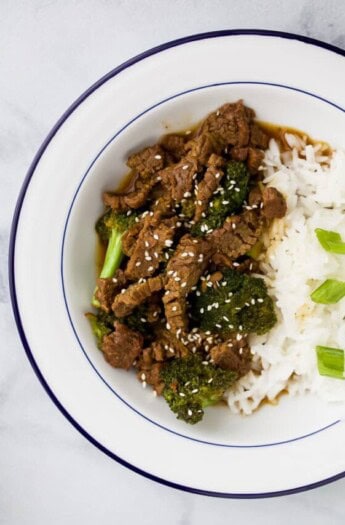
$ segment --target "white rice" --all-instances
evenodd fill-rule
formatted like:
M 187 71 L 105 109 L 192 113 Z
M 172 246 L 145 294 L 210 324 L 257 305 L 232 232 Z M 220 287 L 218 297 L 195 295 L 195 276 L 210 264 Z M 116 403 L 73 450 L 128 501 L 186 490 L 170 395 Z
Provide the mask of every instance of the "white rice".
M 252 413 L 264 399 L 273 400 L 284 390 L 293 395 L 300 393 L 312 392 L 329 401 L 345 401 L 345 381 L 320 376 L 317 367 L 315 347 L 319 345 L 345 348 L 345 300 L 329 306 L 314 304 L 310 298 L 311 292 L 327 278 L 345 279 L 345 255 L 336 255 L 326 252 L 318 242 L 314 230 L 318 228 L 337 231 L 345 238 L 345 152 L 338 150 L 330 157 L 325 156 L 321 145 L 307 145 L 298 137 L 290 134 L 285 137 L 293 151 L 281 155 L 277 143 L 272 139 L 265 155 L 264 166 L 265 182 L 281 191 L 287 200 L 288 209 L 287 214 L 283 219 L 275 221 L 264 240 L 267 250 L 260 264 L 270 293 L 277 304 L 278 324 L 265 336 L 253 336 L 250 341 L 254 363 L 263 370 L 258 374 L 250 372 L 238 382 L 236 388 L 229 392 L 227 399 L 231 412 L 248 414 Z

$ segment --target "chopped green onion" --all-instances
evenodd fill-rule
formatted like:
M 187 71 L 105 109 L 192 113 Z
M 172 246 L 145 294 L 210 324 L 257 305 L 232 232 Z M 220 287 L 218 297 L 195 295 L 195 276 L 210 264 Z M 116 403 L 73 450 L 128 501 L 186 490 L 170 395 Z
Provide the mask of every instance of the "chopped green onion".
M 345 282 L 332 279 L 327 279 L 323 284 L 313 291 L 310 297 L 315 303 L 326 304 L 332 304 L 336 303 L 342 299 L 345 295 Z
M 314 230 L 319 242 L 324 249 L 329 252 L 337 254 L 345 254 L 345 242 L 343 242 L 340 234 L 336 232 L 332 231 L 325 230 L 318 228 Z
M 344 369 L 344 350 L 336 348 L 327 347 L 321 346 L 316 347 L 318 370 L 320 375 L 327 376 L 335 378 L 343 379 L 345 378 Z

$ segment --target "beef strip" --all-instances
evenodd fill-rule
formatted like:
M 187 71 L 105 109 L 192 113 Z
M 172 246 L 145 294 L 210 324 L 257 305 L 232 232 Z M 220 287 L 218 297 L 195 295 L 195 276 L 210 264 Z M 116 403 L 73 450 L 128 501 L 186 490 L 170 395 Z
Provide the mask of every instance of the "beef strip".
M 113 278 L 98 278 L 96 283 L 97 287 L 95 295 L 96 299 L 99 301 L 101 309 L 108 313 L 110 312 L 115 295 L 123 288 L 126 283 L 126 279 L 122 270 L 118 269 L 115 274 Z
M 159 172 L 162 182 L 171 193 L 171 197 L 177 202 L 180 202 L 185 196 L 192 192 L 194 177 L 197 171 L 197 164 L 194 158 L 183 157 L 180 162 L 167 167 L 163 170 Z
M 132 154 L 128 159 L 127 164 L 135 173 L 139 173 L 142 179 L 145 180 L 149 178 L 164 167 L 166 163 L 166 155 L 164 149 L 160 145 L 156 144 L 156 145 L 148 147 L 144 149 L 137 153 Z
M 250 125 L 255 115 L 254 111 L 244 106 L 241 100 L 235 103 L 228 103 L 223 105 L 216 111 L 210 114 L 203 122 L 197 131 L 197 135 L 204 134 L 205 132 L 210 134 L 224 147 L 229 145 L 241 147 L 248 145 L 250 136 Z
M 262 162 L 264 157 L 264 153 L 262 150 L 254 148 L 249 147 L 248 150 L 247 165 L 248 169 L 251 174 L 256 174 Z
M 134 223 L 123 235 L 121 240 L 122 242 L 122 250 L 126 256 L 130 257 L 132 254 L 140 232 L 143 226 L 144 220 L 142 219 Z
M 115 322 L 115 331 L 104 337 L 101 348 L 105 358 L 113 367 L 120 368 L 129 369 L 141 353 L 143 345 L 143 338 L 141 334 L 128 328 L 127 326 L 119 322 Z
M 208 206 L 209 201 L 213 195 L 214 191 L 218 188 L 220 182 L 224 175 L 224 172 L 221 168 L 225 162 L 223 158 L 212 153 L 208 162 L 209 166 L 206 171 L 203 178 L 197 186 L 196 193 L 196 204 L 195 208 L 194 221 L 197 222 L 202 218 L 202 213 L 206 211 Z
M 206 268 L 213 252 L 213 245 L 206 239 L 194 239 L 189 235 L 185 235 L 181 240 L 167 266 L 167 282 L 165 286 L 166 291 L 163 300 L 167 322 L 167 328 L 174 333 L 187 331 L 188 325 L 186 297 L 195 285 Z
M 187 158 L 193 159 L 195 161 L 198 171 L 205 166 L 212 153 L 217 154 L 221 154 L 222 146 L 213 135 L 207 132 L 203 132 L 186 143 L 185 148 L 187 154 Z
M 162 370 L 163 363 L 154 363 L 148 366 L 141 368 L 137 374 L 137 378 L 143 383 L 148 384 L 152 386 L 154 391 L 156 391 L 159 396 L 163 390 L 165 385 L 160 376 L 161 368 Z
M 126 211 L 130 209 L 137 209 L 146 204 L 147 200 L 152 189 L 159 180 L 158 176 L 154 175 L 154 176 L 146 180 L 141 179 L 140 177 L 135 181 L 134 190 L 128 193 L 121 194 L 112 192 L 103 192 L 103 201 L 106 207 L 108 206 L 117 211 Z
M 236 372 L 239 376 L 243 376 L 250 370 L 251 364 L 251 357 L 250 348 L 246 337 L 243 337 L 239 342 L 235 337 L 227 341 L 214 346 L 210 351 L 211 358 L 214 363 L 224 369 L 228 369 Z
M 131 252 L 131 256 L 128 262 L 125 272 L 126 277 L 131 280 L 135 280 L 147 277 L 152 276 L 158 268 L 160 263 L 163 259 L 163 250 L 171 246 L 174 238 L 177 219 L 176 217 L 161 219 L 161 214 L 157 213 L 152 215 L 148 214 L 144 220 L 143 226 L 138 236 L 138 238 Z
M 269 141 L 269 137 L 265 132 L 258 124 L 254 123 L 251 124 L 250 137 L 250 145 L 256 148 L 259 148 L 264 150 L 267 149 Z
M 213 243 L 216 253 L 212 260 L 216 262 L 218 254 L 225 256 L 231 260 L 235 260 L 249 251 L 251 247 L 255 245 L 261 234 L 263 222 L 258 210 L 246 210 L 239 215 L 229 217 L 225 222 L 222 227 L 215 230 L 208 236 L 209 240 Z
M 174 159 L 177 163 L 185 154 L 185 143 L 186 139 L 182 135 L 174 134 L 169 134 L 164 136 L 160 143 L 164 150 L 170 154 Z
M 121 293 L 116 296 L 112 305 L 112 309 L 117 317 L 124 317 L 128 315 L 138 306 L 147 300 L 150 296 L 159 291 L 164 287 L 164 278 L 161 276 L 146 279 L 144 282 L 138 282 L 131 285 L 122 293 Z
M 285 200 L 283 196 L 276 188 L 270 187 L 265 187 L 262 195 L 263 203 L 262 212 L 265 218 L 270 219 L 277 218 L 281 218 L 285 216 L 287 209 L 287 205 Z

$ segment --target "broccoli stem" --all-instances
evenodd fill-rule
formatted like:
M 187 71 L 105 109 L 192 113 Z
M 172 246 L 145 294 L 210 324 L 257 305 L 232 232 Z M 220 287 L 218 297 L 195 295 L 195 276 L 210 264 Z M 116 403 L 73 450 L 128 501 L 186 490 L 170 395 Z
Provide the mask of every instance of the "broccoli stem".
M 122 234 L 117 229 L 113 229 L 109 240 L 108 245 L 106 252 L 103 266 L 100 274 L 100 278 L 108 278 L 113 277 L 114 273 L 119 268 L 123 256 L 122 247 Z
M 123 255 L 122 248 L 122 237 L 123 233 L 121 233 L 115 228 L 111 230 L 111 235 L 109 239 L 104 261 L 102 269 L 100 273 L 100 278 L 111 278 L 119 267 L 121 263 Z M 92 305 L 97 308 L 99 308 L 100 304 L 96 296 L 97 291 L 99 287 L 96 287 L 93 294 L 92 301 Z

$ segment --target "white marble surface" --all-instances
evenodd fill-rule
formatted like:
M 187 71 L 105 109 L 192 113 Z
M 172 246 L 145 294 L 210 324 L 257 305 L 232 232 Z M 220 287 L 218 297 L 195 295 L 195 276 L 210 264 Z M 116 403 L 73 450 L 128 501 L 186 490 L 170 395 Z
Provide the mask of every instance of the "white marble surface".
M 345 519 L 345 480 L 302 494 L 269 500 L 245 501 L 216 499 L 187 494 L 161 486 L 136 475 L 103 455 L 74 430 L 54 406 L 36 379 L 24 354 L 11 313 L 7 280 L 7 248 L 11 217 L 17 195 L 32 157 L 49 130 L 68 105 L 95 80 L 124 60 L 154 45 L 188 34 L 218 29 L 242 27 L 277 29 L 305 34 L 345 47 L 345 6 L 343 0 L 212 0 L 206 1 L 198 0 L 0 0 L 0 7 L 0 265 L 0 523 L 5 525 L 99 523 L 187 525 L 222 524 L 229 520 L 242 524 L 324 524 L 341 525 Z

